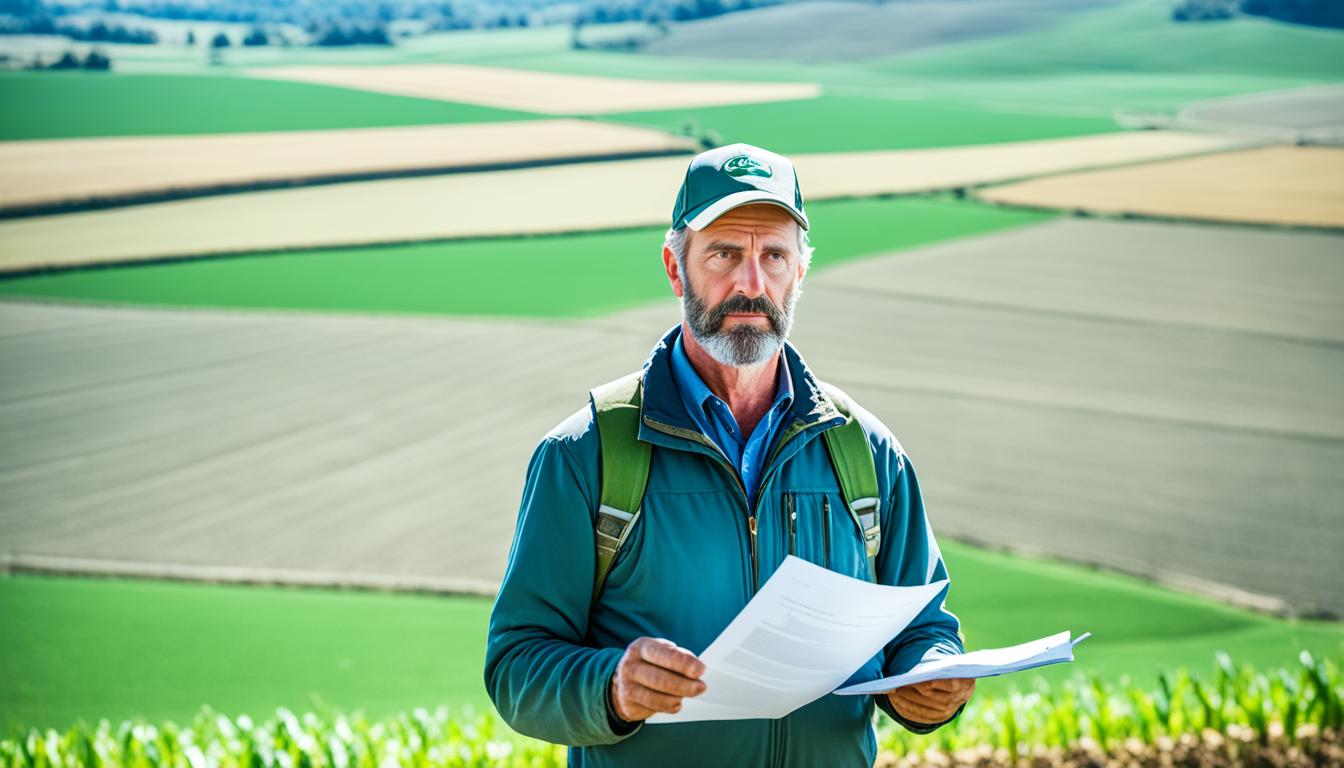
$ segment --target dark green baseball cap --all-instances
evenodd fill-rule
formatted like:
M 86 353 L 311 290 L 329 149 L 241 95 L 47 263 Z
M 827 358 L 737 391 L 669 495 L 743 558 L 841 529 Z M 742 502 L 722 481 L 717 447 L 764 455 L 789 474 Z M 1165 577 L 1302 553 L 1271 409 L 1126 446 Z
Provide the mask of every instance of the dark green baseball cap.
M 692 158 L 677 198 L 672 217 L 672 228 L 679 230 L 686 226 L 699 231 L 729 210 L 745 204 L 762 202 L 775 204 L 787 210 L 804 230 L 810 226 L 803 209 L 803 200 L 794 165 L 786 157 L 749 144 L 735 143 L 706 151 Z

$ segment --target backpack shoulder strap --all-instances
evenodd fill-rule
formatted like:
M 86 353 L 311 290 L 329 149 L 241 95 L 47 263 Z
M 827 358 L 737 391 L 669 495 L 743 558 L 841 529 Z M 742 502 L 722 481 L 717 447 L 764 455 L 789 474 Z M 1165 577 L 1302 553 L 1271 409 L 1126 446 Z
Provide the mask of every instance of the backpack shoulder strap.
M 880 546 L 880 493 L 873 454 L 866 435 L 860 423 L 853 415 L 853 402 L 845 392 L 822 381 L 821 386 L 837 408 L 848 420 L 843 424 L 822 433 L 849 512 L 863 535 L 870 578 L 876 581 L 876 556 Z
M 593 591 L 594 602 L 600 593 L 617 554 L 639 514 L 651 464 L 651 446 L 638 440 L 643 374 L 641 370 L 592 389 L 590 394 L 595 410 L 601 450 L 601 483 L 600 502 L 595 523 L 596 569 Z

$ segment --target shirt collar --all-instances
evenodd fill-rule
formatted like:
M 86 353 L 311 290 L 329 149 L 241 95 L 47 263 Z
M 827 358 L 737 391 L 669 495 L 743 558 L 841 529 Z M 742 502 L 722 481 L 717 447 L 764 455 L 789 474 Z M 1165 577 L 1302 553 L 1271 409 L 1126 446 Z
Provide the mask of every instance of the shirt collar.
M 680 391 L 692 402 L 700 406 L 702 414 L 710 398 L 718 398 L 705 383 L 692 364 L 685 350 L 682 334 L 678 334 L 671 350 L 673 376 Z M 776 393 L 772 405 L 773 410 L 783 413 L 792 404 L 794 393 L 792 380 L 788 367 L 787 356 L 780 354 L 777 368 Z

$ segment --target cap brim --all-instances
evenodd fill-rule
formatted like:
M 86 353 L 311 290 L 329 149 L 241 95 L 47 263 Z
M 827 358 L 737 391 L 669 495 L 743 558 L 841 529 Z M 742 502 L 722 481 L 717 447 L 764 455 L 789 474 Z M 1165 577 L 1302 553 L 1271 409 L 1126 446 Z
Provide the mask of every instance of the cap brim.
M 704 228 L 729 210 L 746 204 L 762 202 L 774 204 L 786 210 L 805 230 L 810 227 L 805 214 L 801 214 L 785 201 L 767 191 L 754 189 L 731 193 L 717 200 L 687 220 L 686 226 L 698 231 Z

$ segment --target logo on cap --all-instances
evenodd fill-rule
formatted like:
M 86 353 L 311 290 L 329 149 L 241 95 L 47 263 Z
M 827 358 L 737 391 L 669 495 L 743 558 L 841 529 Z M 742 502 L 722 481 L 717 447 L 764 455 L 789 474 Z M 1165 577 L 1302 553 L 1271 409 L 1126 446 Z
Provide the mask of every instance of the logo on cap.
M 770 178 L 773 174 L 768 165 L 745 154 L 740 154 L 734 156 L 726 161 L 721 168 L 724 172 L 733 177 L 738 177 L 748 175 Z

